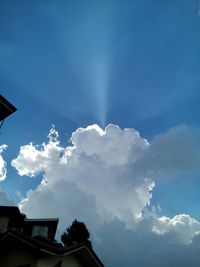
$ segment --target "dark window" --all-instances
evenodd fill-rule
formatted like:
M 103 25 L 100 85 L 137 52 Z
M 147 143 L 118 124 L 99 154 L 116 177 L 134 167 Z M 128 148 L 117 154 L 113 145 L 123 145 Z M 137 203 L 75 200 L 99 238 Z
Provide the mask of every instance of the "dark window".
M 32 233 L 32 237 L 40 236 L 41 237 L 48 238 L 48 234 L 49 228 L 48 226 L 42 226 L 34 225 L 33 228 Z

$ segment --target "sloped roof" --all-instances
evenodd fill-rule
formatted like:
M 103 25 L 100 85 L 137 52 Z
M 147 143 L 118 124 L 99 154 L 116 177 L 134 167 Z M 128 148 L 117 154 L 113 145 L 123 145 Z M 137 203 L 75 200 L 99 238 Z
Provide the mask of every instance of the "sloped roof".
M 16 206 L 0 206 L 0 216 L 7 216 L 13 220 L 19 224 L 23 223 L 25 215 L 21 214 L 18 207 Z
M 20 217 L 22 216 L 20 212 L 18 207 L 16 206 L 0 206 L 0 214 L 2 215 L 13 216 Z
M 1 95 L 0 96 L 0 121 L 4 119 L 10 115 L 17 110 L 16 107 L 15 107 L 6 99 Z
M 89 267 L 104 267 L 103 263 L 101 261 L 96 254 L 92 248 L 88 247 L 87 243 L 83 243 L 68 247 L 59 247 L 52 243 L 43 242 L 43 241 L 27 236 L 19 232 L 13 231 L 14 230 L 10 230 L 6 232 L 0 237 L 0 247 L 6 243 L 8 244 L 11 242 L 16 241 L 21 243 L 26 246 L 27 246 L 35 251 L 35 250 L 39 253 L 44 254 L 48 254 L 56 256 L 66 256 L 72 254 L 76 256 Z

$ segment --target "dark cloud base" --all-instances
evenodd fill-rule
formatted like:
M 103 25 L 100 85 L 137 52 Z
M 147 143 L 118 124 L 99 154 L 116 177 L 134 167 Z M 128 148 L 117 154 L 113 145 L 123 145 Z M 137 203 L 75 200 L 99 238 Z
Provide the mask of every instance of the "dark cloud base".
M 96 249 L 101 256 L 105 265 L 111 267 L 118 267 L 122 266 L 131 267 L 142 267 L 146 266 L 151 267 L 199 267 L 200 261 L 200 235 L 196 236 L 191 244 L 187 245 L 176 242 L 176 233 L 172 233 L 163 235 L 158 235 L 148 231 L 142 224 L 135 230 L 127 230 L 124 223 L 116 219 L 109 223 L 103 225 L 99 231 L 99 235 L 101 236 L 101 242 L 94 245 Z

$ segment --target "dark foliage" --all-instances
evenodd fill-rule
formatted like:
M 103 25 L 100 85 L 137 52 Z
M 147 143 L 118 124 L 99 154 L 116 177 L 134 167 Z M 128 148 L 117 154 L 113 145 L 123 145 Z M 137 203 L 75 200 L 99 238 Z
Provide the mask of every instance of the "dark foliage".
M 88 230 L 85 224 L 76 220 L 74 220 L 71 226 L 69 226 L 66 230 L 61 236 L 61 241 L 63 242 L 64 246 L 70 246 L 85 242 L 86 242 L 88 246 L 92 247 L 91 241 L 89 239 L 90 235 Z

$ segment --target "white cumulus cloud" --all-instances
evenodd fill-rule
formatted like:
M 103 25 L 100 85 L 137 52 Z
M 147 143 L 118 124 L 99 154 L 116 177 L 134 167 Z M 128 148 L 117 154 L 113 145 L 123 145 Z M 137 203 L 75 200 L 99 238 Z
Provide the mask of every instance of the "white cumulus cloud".
M 28 191 L 26 197 L 20 204 L 21 210 L 30 217 L 60 217 L 60 229 L 63 229 L 76 218 L 85 222 L 93 234 L 94 243 L 97 250 L 109 266 L 123 266 L 124 260 L 128 258 L 126 266 L 161 266 L 159 252 L 164 259 L 162 266 L 198 266 L 195 260 L 198 254 L 185 260 L 185 251 L 189 251 L 190 256 L 200 244 L 200 223 L 186 214 L 180 214 L 173 217 L 159 216 L 154 212 L 150 212 L 147 207 L 151 201 L 151 196 L 155 185 L 154 178 L 172 177 L 177 174 L 200 171 L 199 143 L 199 129 L 186 126 L 182 126 L 174 128 L 165 133 L 155 137 L 150 143 L 145 139 L 141 137 L 139 133 L 133 129 L 121 129 L 117 126 L 110 124 L 103 130 L 97 125 L 92 125 L 85 128 L 79 128 L 71 135 L 71 144 L 65 147 L 60 145 L 58 133 L 53 127 L 48 135 L 49 141 L 37 147 L 31 143 L 21 147 L 17 158 L 12 161 L 12 166 L 16 168 L 18 174 L 33 177 L 40 173 L 44 174 L 42 181 L 35 190 Z M 145 249 L 146 258 L 142 257 Z M 169 248 L 173 246 L 173 252 Z M 157 258 L 153 258 L 154 253 Z M 173 259 L 173 263 L 168 259 Z
M 187 244 L 187 245 L 191 243 L 194 237 L 194 236 L 198 234 L 200 230 L 200 222 L 186 214 L 180 214 L 176 215 L 172 218 L 165 216 L 158 217 L 155 213 L 149 212 L 145 212 L 139 223 L 139 225 L 145 226 L 146 225 L 148 230 L 151 232 L 161 236 L 165 236 L 169 235 L 169 234 L 173 236 L 173 239 L 171 236 L 170 241 L 173 242 Z
M 3 144 L 5 145 L 1 145 L 0 148 L 0 181 L 1 181 L 5 180 L 7 172 L 6 166 L 6 162 L 5 161 L 1 155 L 1 154 L 7 147 L 7 145 Z
M 52 138 L 53 135 L 57 134 L 55 130 L 50 133 L 49 142 L 39 147 L 30 144 L 21 147 L 18 157 L 12 161 L 12 165 L 17 169 L 19 175 L 35 176 L 40 172 L 44 173 L 43 181 L 36 191 L 29 192 L 27 196 L 27 200 L 22 202 L 22 207 L 25 212 L 29 213 L 32 202 L 37 203 L 42 196 L 48 192 L 52 194 L 52 201 L 63 195 L 66 200 L 65 206 L 67 210 L 68 202 L 67 190 L 72 186 L 85 195 L 85 200 L 89 197 L 93 197 L 96 204 L 96 211 L 101 221 L 105 221 L 114 217 L 117 217 L 127 223 L 127 226 L 133 226 L 136 219 L 141 216 L 141 212 L 150 200 L 151 195 L 151 191 L 154 186 L 154 182 L 149 177 L 139 177 L 133 174 L 129 166 L 130 162 L 134 162 L 141 153 L 149 146 L 148 142 L 140 137 L 139 133 L 131 129 L 121 130 L 118 126 L 112 125 L 108 125 L 104 131 L 95 124 L 84 129 L 80 128 L 73 133 L 71 138 L 72 146 L 61 147 L 57 138 Z M 51 210 L 52 216 L 60 202 L 56 202 L 55 210 Z M 75 213 L 80 214 L 79 208 Z M 45 212 L 45 208 L 41 213 Z

